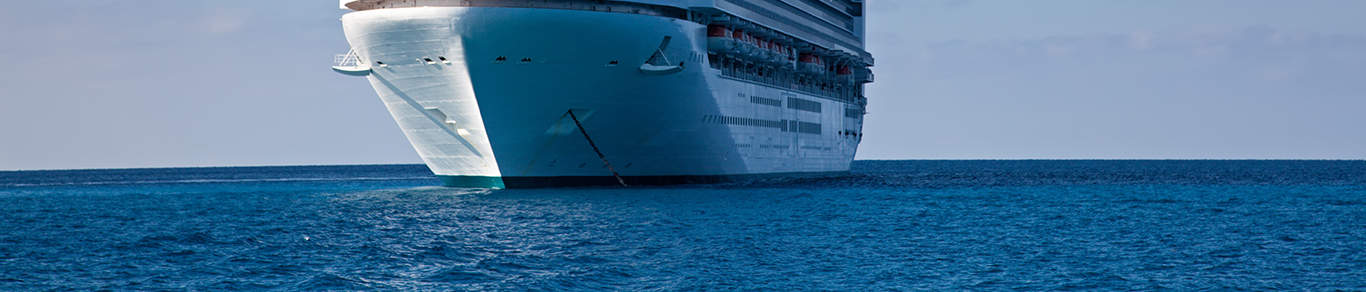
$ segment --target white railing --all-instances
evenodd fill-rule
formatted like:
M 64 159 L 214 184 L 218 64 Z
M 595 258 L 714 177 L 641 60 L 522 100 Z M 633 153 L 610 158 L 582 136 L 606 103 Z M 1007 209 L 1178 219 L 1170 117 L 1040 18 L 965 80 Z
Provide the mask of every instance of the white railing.
M 346 54 L 339 54 L 334 56 L 333 65 L 335 67 L 356 67 L 362 65 L 362 63 L 358 55 L 354 49 L 352 49 Z

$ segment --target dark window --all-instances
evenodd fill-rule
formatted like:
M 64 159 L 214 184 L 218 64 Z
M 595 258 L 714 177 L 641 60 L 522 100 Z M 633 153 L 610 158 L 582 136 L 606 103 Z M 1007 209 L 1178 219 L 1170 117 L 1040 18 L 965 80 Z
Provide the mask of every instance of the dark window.
M 741 117 L 707 115 L 706 115 L 703 117 L 704 122 L 730 125 L 747 126 L 771 128 L 783 131 L 788 131 L 788 121 L 784 120 L 770 120 Z M 796 124 L 793 124 L 792 129 L 796 129 Z
M 822 112 L 821 111 L 821 103 L 819 102 L 796 98 L 787 97 L 788 104 L 788 108 L 818 113 Z
M 858 118 L 862 117 L 864 113 L 863 110 L 855 108 L 846 108 L 845 115 L 846 117 L 853 118 Z
M 813 134 L 821 134 L 821 124 L 804 122 L 799 122 L 798 127 L 799 125 L 798 132 L 802 133 Z
M 782 101 L 778 99 L 767 98 L 756 96 L 751 96 L 751 102 L 757 104 L 775 106 L 782 107 Z

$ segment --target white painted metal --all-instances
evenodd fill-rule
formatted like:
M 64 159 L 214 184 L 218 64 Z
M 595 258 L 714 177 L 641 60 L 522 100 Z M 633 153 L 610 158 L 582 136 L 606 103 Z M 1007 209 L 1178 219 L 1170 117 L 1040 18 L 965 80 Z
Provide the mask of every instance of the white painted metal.
M 367 77 L 418 153 L 437 175 L 512 177 L 611 176 L 565 114 L 572 108 L 603 152 L 623 176 L 720 175 L 847 171 L 860 139 L 843 132 L 861 130 L 861 118 L 845 118 L 846 103 L 723 76 L 706 64 L 707 40 L 704 26 L 686 20 L 638 14 L 552 9 L 476 7 L 419 7 L 366 10 L 348 13 L 342 19 L 347 39 L 360 59 L 376 66 Z M 776 121 L 797 121 L 822 124 L 819 135 L 739 123 L 729 117 Z M 681 66 L 673 74 L 646 74 L 636 67 L 658 52 Z M 821 103 L 820 113 L 757 103 L 750 97 L 784 100 L 792 97 Z M 674 40 L 661 50 L 660 39 L 667 36 Z
M 371 71 L 370 66 L 366 63 L 360 60 L 354 49 L 352 49 L 347 54 L 337 55 L 334 58 L 332 69 L 336 72 L 347 75 L 356 76 L 367 76 Z

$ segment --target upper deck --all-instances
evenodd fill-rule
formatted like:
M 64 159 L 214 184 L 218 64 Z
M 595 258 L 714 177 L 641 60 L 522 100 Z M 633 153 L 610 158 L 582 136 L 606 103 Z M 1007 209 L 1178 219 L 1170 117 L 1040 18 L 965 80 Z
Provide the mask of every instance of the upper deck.
M 865 30 L 863 17 L 865 9 L 863 0 L 641 0 L 619 1 L 585 0 L 340 0 L 340 8 L 359 11 L 364 10 L 388 8 L 434 6 L 496 7 L 515 7 L 626 12 L 687 19 L 695 13 L 704 14 L 725 13 L 828 49 L 842 51 L 860 58 L 867 66 L 873 63 L 872 57 L 864 49 Z

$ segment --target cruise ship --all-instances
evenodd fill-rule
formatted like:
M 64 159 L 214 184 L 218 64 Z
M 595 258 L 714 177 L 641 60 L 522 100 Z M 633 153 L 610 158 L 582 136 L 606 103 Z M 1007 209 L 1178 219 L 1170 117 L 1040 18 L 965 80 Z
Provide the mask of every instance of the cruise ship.
M 425 164 L 448 186 L 504 188 L 594 185 L 640 185 L 722 182 L 774 176 L 822 176 L 847 172 L 861 140 L 867 105 L 863 87 L 873 81 L 873 57 L 864 50 L 864 0 L 341 0 L 342 26 L 351 50 L 334 58 L 333 71 L 367 79 Z

